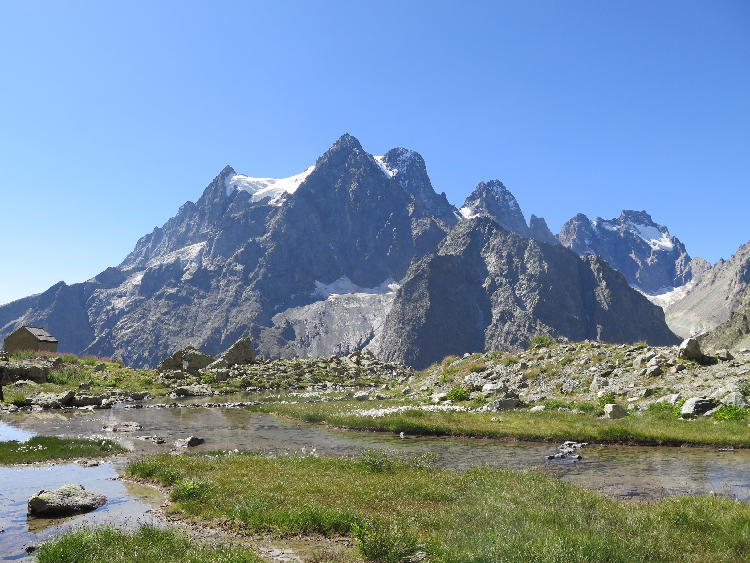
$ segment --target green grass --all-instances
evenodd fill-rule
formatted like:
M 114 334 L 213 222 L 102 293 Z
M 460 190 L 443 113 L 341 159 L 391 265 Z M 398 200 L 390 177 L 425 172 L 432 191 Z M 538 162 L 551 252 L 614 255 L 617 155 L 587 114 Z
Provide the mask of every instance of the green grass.
M 351 402 L 288 404 L 263 404 L 246 407 L 255 412 L 273 413 L 309 422 L 324 422 L 333 426 L 365 431 L 404 432 L 408 434 L 504 438 L 534 441 L 558 441 L 573 440 L 606 443 L 624 443 L 650 445 L 680 445 L 684 444 L 750 447 L 750 434 L 745 420 L 726 420 L 714 425 L 714 420 L 702 418 L 691 422 L 682 421 L 672 415 L 673 406 L 665 410 L 651 409 L 641 417 L 630 417 L 619 420 L 598 419 L 599 405 L 558 402 L 549 403 L 555 408 L 561 406 L 583 410 L 583 414 L 560 412 L 551 408 L 543 412 L 531 413 L 525 410 L 502 411 L 502 423 L 490 420 L 497 414 L 489 412 L 430 412 L 414 410 L 380 417 L 356 416 L 356 409 L 362 406 Z M 368 408 L 400 406 L 404 403 L 384 401 L 373 404 L 368 402 Z
M 143 526 L 134 531 L 122 531 L 113 527 L 93 528 L 79 528 L 73 531 L 44 542 L 37 553 L 37 563 L 260 563 L 264 560 L 249 551 L 233 549 L 201 547 L 194 545 L 174 530 Z
M 114 442 L 107 440 L 96 441 L 81 439 L 63 439 L 55 437 L 35 436 L 25 442 L 8 441 L 0 442 L 0 464 L 5 465 L 70 459 L 88 457 L 105 457 L 113 454 L 122 453 L 126 450 Z
M 242 454 L 213 454 L 151 457 L 129 465 L 127 475 L 143 478 L 171 471 L 205 484 L 212 493 L 199 499 L 178 500 L 168 509 L 172 515 L 188 519 L 222 524 L 227 528 L 250 534 L 269 534 L 280 537 L 343 535 L 353 537 L 362 556 L 369 561 L 397 563 L 422 551 L 430 562 L 619 562 L 746 562 L 750 557 L 750 505 L 716 497 L 669 498 L 647 503 L 618 501 L 535 472 L 484 468 L 455 472 L 406 459 L 387 460 L 391 453 L 369 454 L 353 459 Z

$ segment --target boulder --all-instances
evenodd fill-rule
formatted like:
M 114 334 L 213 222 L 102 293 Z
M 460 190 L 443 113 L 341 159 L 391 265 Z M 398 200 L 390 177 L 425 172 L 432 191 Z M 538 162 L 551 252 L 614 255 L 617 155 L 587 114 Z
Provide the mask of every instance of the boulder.
M 28 514 L 32 516 L 49 517 L 60 517 L 94 510 L 106 504 L 107 500 L 106 496 L 86 489 L 81 484 L 69 484 L 52 491 L 43 490 L 28 499 Z
M 24 406 L 39 406 L 46 409 L 60 408 L 71 405 L 76 393 L 71 390 L 69 391 L 60 393 L 42 392 L 33 393 L 24 400 Z
M 716 354 L 718 359 L 722 361 L 729 361 L 734 359 L 734 356 L 726 349 L 719 349 Z
M 546 410 L 546 406 L 542 405 L 537 405 L 529 409 L 529 412 L 533 412 L 534 413 L 538 412 L 542 412 Z
M 192 346 L 188 346 L 179 350 L 158 364 L 157 369 L 160 372 L 169 370 L 171 371 L 182 370 L 182 359 L 185 354 L 189 355 L 188 373 L 197 374 L 198 370 L 205 368 L 215 361 L 214 357 L 204 353 Z
M 248 336 L 238 340 L 223 353 L 219 359 L 214 361 L 207 366 L 211 369 L 222 368 L 228 368 L 237 365 L 244 365 L 253 363 L 255 359 L 251 340 Z
M 666 402 L 674 406 L 677 404 L 682 397 L 679 392 L 674 394 L 669 394 L 662 397 L 656 400 L 657 403 L 662 402 Z
M 698 397 L 692 397 L 686 400 L 686 402 L 682 405 L 680 413 L 683 418 L 691 418 L 702 415 L 716 407 L 716 401 L 710 397 L 704 396 L 700 396 Z
M 678 352 L 678 358 L 700 362 L 703 358 L 703 354 L 698 341 L 694 338 L 688 338 L 679 345 Z
M 209 385 L 205 384 L 196 384 L 194 385 L 187 385 L 175 387 L 170 395 L 174 397 L 204 396 L 208 396 L 213 395 L 213 392 Z
M 360 391 L 356 393 L 355 393 L 353 399 L 359 401 L 365 401 L 369 400 L 369 392 L 367 391 Z
M 619 419 L 627 417 L 628 415 L 627 411 L 621 406 L 617 404 L 611 403 L 613 404 L 606 404 L 604 407 L 604 418 L 611 419 Z
M 5 383 L 18 380 L 30 380 L 36 383 L 46 383 L 50 368 L 47 362 L 42 363 L 30 361 L 14 361 L 6 363 L 5 379 Z
M 484 377 L 477 373 L 470 373 L 464 378 L 463 387 L 471 391 L 481 390 L 485 384 L 489 383 Z
M 497 399 L 488 404 L 479 410 L 485 411 L 494 412 L 499 412 L 505 410 L 509 410 L 515 408 L 519 403 L 518 399 L 508 398 L 504 398 L 500 399 Z
M 657 377 L 663 374 L 663 372 L 661 366 L 657 365 L 649 365 L 646 369 L 646 374 L 644 374 L 648 377 Z

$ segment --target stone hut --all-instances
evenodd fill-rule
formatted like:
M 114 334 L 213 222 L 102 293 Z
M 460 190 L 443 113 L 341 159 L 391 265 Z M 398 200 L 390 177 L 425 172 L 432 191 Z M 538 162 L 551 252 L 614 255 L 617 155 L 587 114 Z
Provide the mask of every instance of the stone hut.
M 58 348 L 58 340 L 51 335 L 43 328 L 37 327 L 23 326 L 4 339 L 4 350 L 9 354 L 19 350 L 36 350 L 53 352 L 57 352 Z

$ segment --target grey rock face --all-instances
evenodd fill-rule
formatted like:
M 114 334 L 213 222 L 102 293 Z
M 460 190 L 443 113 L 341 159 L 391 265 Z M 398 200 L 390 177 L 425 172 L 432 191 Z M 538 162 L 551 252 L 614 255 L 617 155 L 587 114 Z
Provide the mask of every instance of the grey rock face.
M 580 255 L 599 255 L 607 261 L 609 265 L 624 274 L 630 285 L 639 288 L 647 294 L 652 294 L 663 288 L 672 288 L 684 285 L 692 279 L 692 272 L 689 267 L 691 259 L 680 240 L 670 235 L 666 227 L 656 224 L 648 213 L 626 210 L 617 218 L 605 221 L 601 218 L 591 221 L 583 214 L 576 215 L 563 226 L 558 236 L 560 243 Z
M 737 350 L 750 345 L 750 286 L 745 291 L 740 302 L 727 320 L 707 334 L 703 335 L 699 338 L 706 346 L 715 348 L 722 347 L 728 347 Z
M 750 281 L 750 241 L 739 248 L 729 260 L 721 260 L 713 267 L 704 272 L 698 283 L 691 288 L 685 297 L 665 309 L 667 321 L 673 331 L 685 338 L 697 335 L 703 335 L 729 320 L 733 312 L 740 311 L 739 316 L 719 333 L 725 332 L 727 337 L 718 336 L 710 342 L 712 347 L 733 346 L 735 342 L 739 343 L 748 332 L 746 322 L 742 320 L 742 315 L 746 315 L 750 297 L 746 295 Z
M 467 198 L 459 211 L 465 218 L 486 217 L 493 219 L 503 227 L 522 236 L 531 237 L 532 233 L 527 225 L 521 209 L 512 193 L 498 180 L 492 180 L 488 182 L 481 182 Z M 536 225 L 539 231 L 540 225 Z
M 52 491 L 42 490 L 28 499 L 28 511 L 29 515 L 40 517 L 60 517 L 78 513 L 88 512 L 104 506 L 107 501 L 106 496 L 86 489 L 80 484 L 69 484 Z
M 581 341 L 587 339 L 615 343 L 630 343 L 646 339 L 649 343 L 671 345 L 679 342 L 664 323 L 663 311 L 629 286 L 623 276 L 597 257 L 579 257 L 562 246 L 543 243 L 509 232 L 487 217 L 461 221 L 438 247 L 411 267 L 399 290 L 385 322 L 379 356 L 395 362 L 422 368 L 450 354 L 492 350 L 519 351 L 528 347 L 536 335 L 547 335 L 557 340 Z

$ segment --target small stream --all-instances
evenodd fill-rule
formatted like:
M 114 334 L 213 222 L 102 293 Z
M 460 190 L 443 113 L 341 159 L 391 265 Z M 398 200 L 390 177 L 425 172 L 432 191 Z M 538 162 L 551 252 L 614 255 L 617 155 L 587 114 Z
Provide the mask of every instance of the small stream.
M 389 434 L 340 431 L 251 412 L 241 408 L 200 408 L 185 406 L 174 408 L 144 408 L 116 408 L 94 411 L 43 411 L 0 416 L 0 440 L 24 440 L 33 435 L 53 435 L 68 438 L 114 438 L 138 455 L 170 451 L 176 439 L 196 436 L 206 440 L 191 451 L 238 450 L 258 451 L 281 455 L 285 454 L 355 456 L 361 448 L 387 448 L 408 454 L 435 453 L 439 465 L 453 470 L 482 465 L 542 470 L 564 480 L 614 496 L 629 499 L 648 499 L 666 495 L 690 495 L 714 492 L 741 500 L 750 500 L 750 449 L 727 452 L 701 448 L 627 447 L 590 445 L 581 451 L 582 460 L 547 460 L 546 456 L 555 452 L 557 444 L 512 442 L 484 439 L 400 436 Z M 121 458 L 90 469 L 71 464 L 16 467 L 0 467 L 0 530 L 0 561 L 33 560 L 23 550 L 61 528 L 88 523 L 113 522 L 120 526 L 150 521 L 150 510 L 164 501 L 155 489 L 113 480 L 124 467 L 127 458 Z M 68 483 L 80 483 L 86 488 L 105 494 L 110 501 L 101 509 L 65 522 L 26 519 L 27 498 L 41 489 L 51 490 Z M 103 427 L 130 421 L 143 425 L 142 431 L 126 433 L 106 432 Z M 165 438 L 164 445 L 137 437 L 154 435 Z

